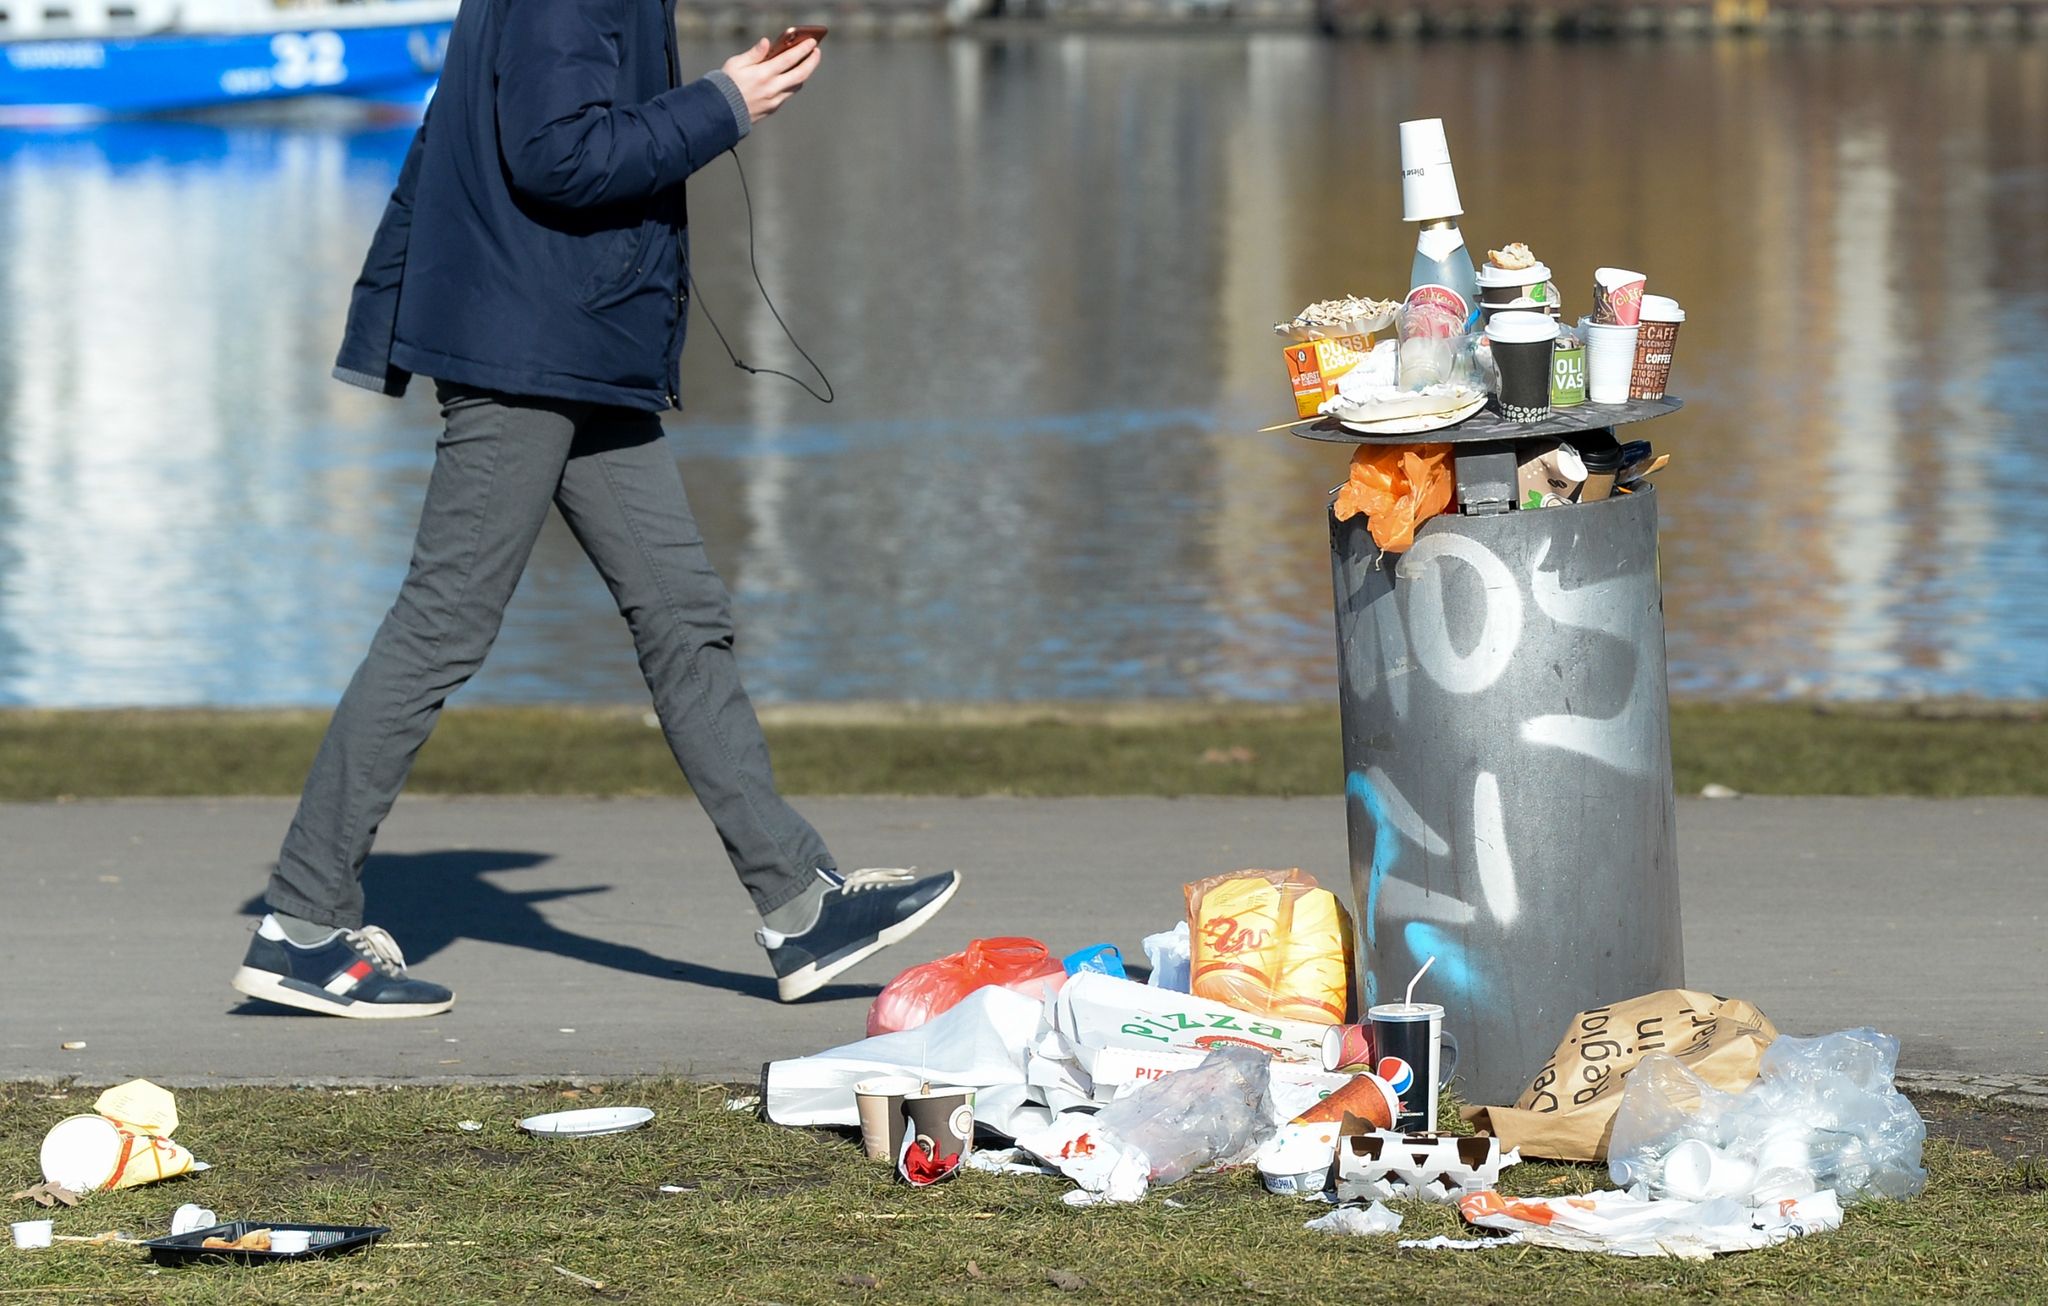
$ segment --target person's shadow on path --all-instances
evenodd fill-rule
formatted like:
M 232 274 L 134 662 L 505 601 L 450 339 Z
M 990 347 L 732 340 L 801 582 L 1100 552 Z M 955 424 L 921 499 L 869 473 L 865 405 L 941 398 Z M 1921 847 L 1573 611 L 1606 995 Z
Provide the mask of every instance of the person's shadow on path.
M 553 859 L 551 854 L 512 850 L 476 849 L 420 853 L 373 854 L 365 866 L 366 919 L 387 929 L 400 944 L 409 966 L 426 961 L 460 938 L 554 954 L 587 964 L 660 979 L 674 979 L 774 1002 L 776 986 L 764 963 L 762 973 L 745 973 L 658 956 L 643 949 L 574 933 L 550 923 L 536 908 L 541 904 L 604 891 L 610 886 L 527 890 L 508 889 L 486 878 L 494 874 L 530 869 Z M 804 1001 L 871 998 L 881 991 L 876 985 L 840 984 L 823 987 Z M 237 1014 L 287 1014 L 291 1009 L 251 1001 L 233 1010 Z M 242 915 L 258 918 L 268 910 L 260 893 L 242 906 Z

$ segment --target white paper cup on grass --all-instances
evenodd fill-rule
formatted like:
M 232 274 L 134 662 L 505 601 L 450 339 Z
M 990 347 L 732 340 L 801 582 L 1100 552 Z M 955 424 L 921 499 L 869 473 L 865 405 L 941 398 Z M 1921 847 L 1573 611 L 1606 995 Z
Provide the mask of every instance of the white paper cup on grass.
M 11 1223 L 10 1228 L 14 1247 L 25 1250 L 51 1247 L 53 1239 L 53 1220 L 41 1219 Z
M 1593 323 L 1590 318 L 1580 318 L 1580 330 L 1586 345 L 1587 394 L 1589 402 L 1596 404 L 1622 404 L 1628 401 L 1639 327 L 1635 325 L 1618 326 Z

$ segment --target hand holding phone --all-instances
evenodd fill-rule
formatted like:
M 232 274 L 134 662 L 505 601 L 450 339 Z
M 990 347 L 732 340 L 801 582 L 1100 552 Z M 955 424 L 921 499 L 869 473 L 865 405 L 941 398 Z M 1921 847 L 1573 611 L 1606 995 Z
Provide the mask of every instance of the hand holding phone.
M 822 58 L 818 43 L 828 30 L 821 26 L 792 26 L 773 42 L 763 38 L 750 49 L 725 60 L 722 70 L 740 90 L 752 122 L 758 122 L 781 107 L 815 72 Z M 815 43 L 798 52 L 807 40 Z
M 796 25 L 786 28 L 784 32 L 772 42 L 766 57 L 772 59 L 791 50 L 802 41 L 808 39 L 821 44 L 828 33 L 828 28 L 821 25 Z

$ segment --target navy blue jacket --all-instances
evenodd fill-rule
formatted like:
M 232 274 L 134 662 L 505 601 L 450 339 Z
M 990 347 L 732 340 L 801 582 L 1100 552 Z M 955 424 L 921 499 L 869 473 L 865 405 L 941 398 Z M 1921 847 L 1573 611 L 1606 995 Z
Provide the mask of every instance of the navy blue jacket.
M 681 86 L 671 0 L 464 0 L 453 28 L 437 92 L 411 147 L 352 296 L 336 377 L 398 395 L 414 373 L 506 393 L 583 400 L 655 410 L 678 404 L 678 365 L 686 320 L 687 212 L 683 179 L 738 142 L 750 121 L 736 86 L 721 71 Z

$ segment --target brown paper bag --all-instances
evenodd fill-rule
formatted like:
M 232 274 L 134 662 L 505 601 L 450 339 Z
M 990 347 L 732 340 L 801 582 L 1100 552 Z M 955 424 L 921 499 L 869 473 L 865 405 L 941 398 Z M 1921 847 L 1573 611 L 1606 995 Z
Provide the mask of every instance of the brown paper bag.
M 1576 1161 L 1604 1161 L 1613 1120 L 1621 1101 L 1624 1076 L 1647 1054 L 1668 1051 L 1715 1088 L 1739 1092 L 1755 1080 L 1762 1054 L 1778 1033 L 1770 1021 L 1751 1003 L 1691 990 L 1673 988 L 1575 1015 L 1557 1049 L 1512 1107 L 1470 1107 L 1464 1117 L 1500 1138 L 1503 1148 L 1519 1148 L 1524 1156 Z

